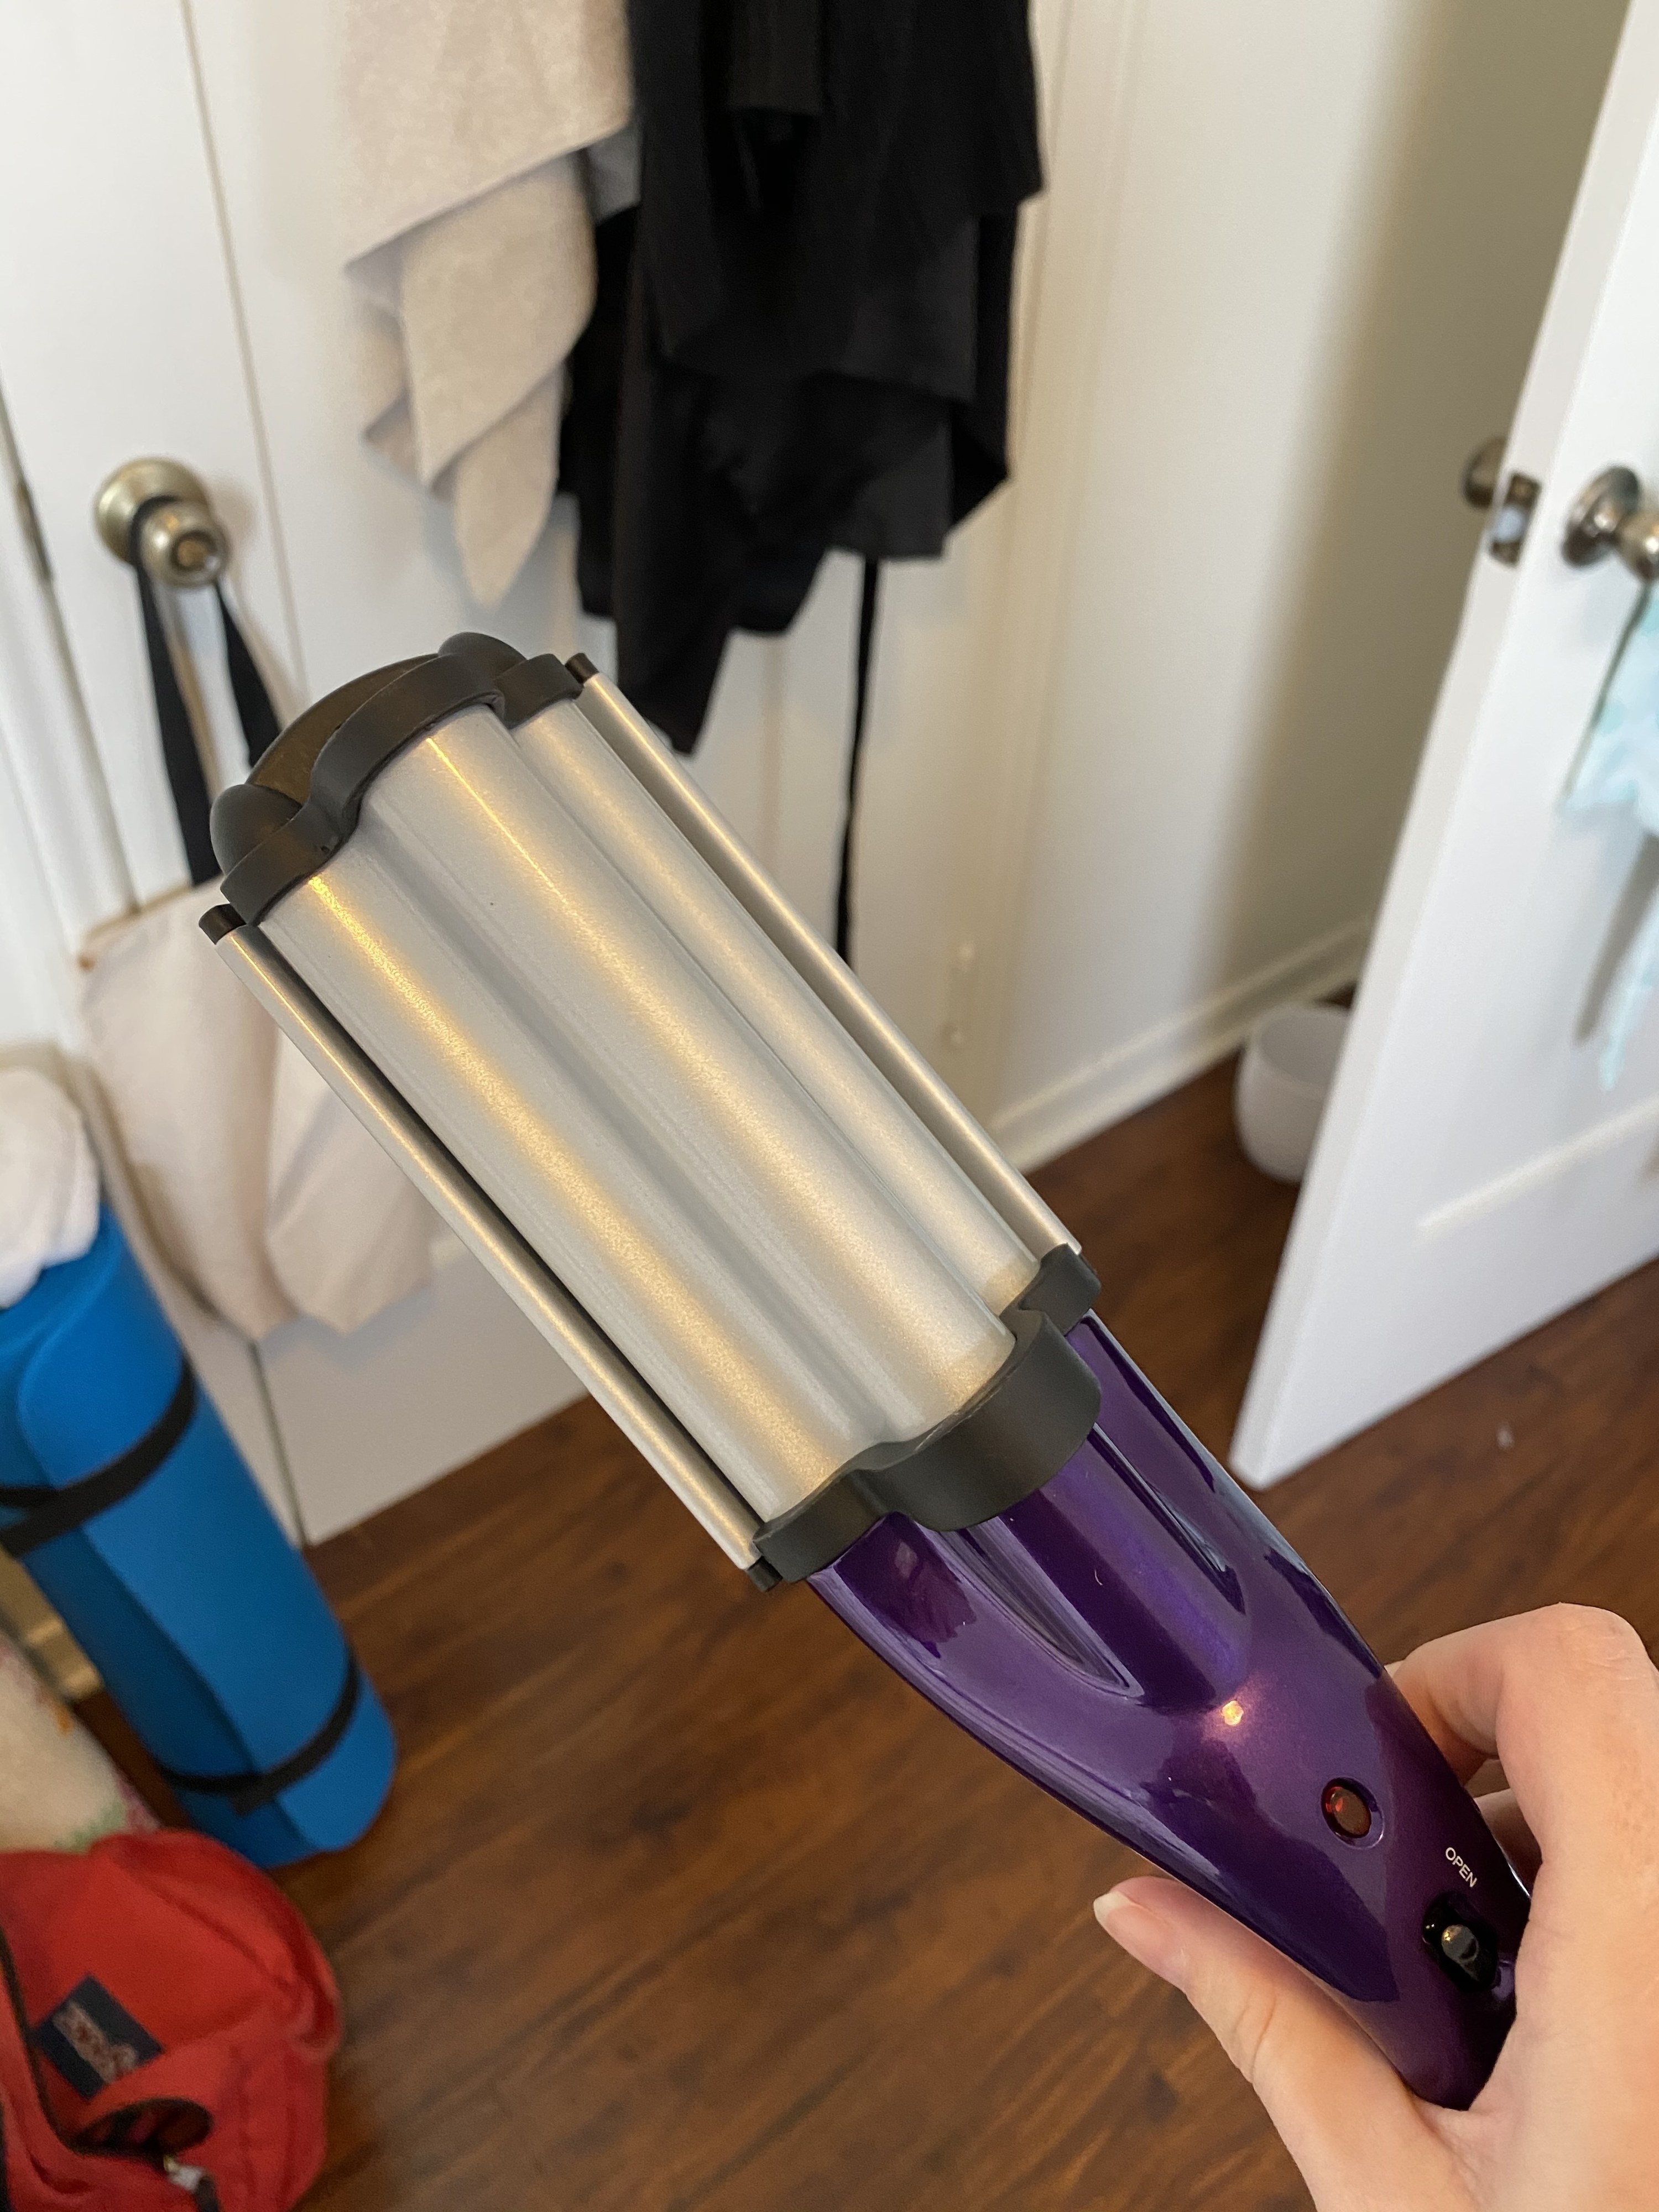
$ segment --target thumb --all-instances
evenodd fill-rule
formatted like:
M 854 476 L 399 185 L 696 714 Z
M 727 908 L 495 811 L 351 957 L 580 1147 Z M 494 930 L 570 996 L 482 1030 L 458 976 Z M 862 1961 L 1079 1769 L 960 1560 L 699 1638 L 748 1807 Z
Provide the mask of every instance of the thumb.
M 1096 1918 L 1132 1958 L 1182 1991 L 1256 2093 L 1322 2212 L 1449 2212 L 1467 2203 L 1443 2148 L 1425 2120 L 1422 2109 L 1371 2041 L 1317 1983 L 1228 1915 L 1176 1881 L 1138 1877 L 1096 1900 Z

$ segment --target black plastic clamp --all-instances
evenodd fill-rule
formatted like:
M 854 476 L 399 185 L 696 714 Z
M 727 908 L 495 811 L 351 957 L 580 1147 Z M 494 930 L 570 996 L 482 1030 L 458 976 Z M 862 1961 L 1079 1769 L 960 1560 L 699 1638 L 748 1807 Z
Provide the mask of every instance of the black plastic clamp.
M 1020 1503 L 1057 1474 L 1088 1436 L 1098 1415 L 1101 1387 L 1088 1365 L 1034 1297 L 1045 1285 L 1042 1269 L 1030 1290 L 1003 1316 L 1016 1341 L 1000 1371 L 957 1415 L 918 1439 L 873 1447 L 856 1457 L 801 1503 L 761 1527 L 756 1540 L 762 1558 L 783 1581 L 799 1581 L 829 1565 L 879 1520 L 897 1512 L 933 1530 L 947 1531 L 974 1526 Z

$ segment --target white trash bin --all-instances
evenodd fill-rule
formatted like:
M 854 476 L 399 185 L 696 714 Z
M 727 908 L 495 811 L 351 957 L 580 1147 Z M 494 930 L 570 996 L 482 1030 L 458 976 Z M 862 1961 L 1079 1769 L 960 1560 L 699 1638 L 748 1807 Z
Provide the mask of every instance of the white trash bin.
M 1233 1098 L 1236 1128 L 1243 1151 L 1260 1170 L 1279 1180 L 1297 1183 L 1306 1171 L 1350 1021 L 1346 1010 L 1327 1005 L 1286 1005 L 1271 1011 L 1253 1029 L 1239 1063 Z

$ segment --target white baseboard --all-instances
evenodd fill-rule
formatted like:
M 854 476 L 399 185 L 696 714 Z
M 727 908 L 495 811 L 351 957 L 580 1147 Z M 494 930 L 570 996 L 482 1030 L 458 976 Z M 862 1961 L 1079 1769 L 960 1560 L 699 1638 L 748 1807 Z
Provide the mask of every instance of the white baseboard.
M 1056 1156 L 1196 1076 L 1237 1048 L 1257 1019 L 1278 1003 L 1319 997 L 1357 980 L 1371 927 L 1368 917 L 1352 921 L 1216 993 L 1194 1007 L 1117 1046 L 1040 1091 L 996 1113 L 989 1124 L 993 1134 L 1013 1164 L 1024 1171 Z

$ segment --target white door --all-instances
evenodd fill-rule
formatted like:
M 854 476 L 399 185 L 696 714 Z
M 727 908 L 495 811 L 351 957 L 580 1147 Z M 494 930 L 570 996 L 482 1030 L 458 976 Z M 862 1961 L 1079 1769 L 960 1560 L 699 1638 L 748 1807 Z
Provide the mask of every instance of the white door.
M 1268 1483 L 1659 1252 L 1659 1005 L 1639 1032 L 1612 1093 L 1599 1086 L 1597 1027 L 1608 976 L 1655 878 L 1642 831 L 1624 815 L 1561 812 L 1561 801 L 1641 587 L 1616 558 L 1584 569 L 1563 558 L 1563 530 L 1583 488 L 1610 464 L 1629 465 L 1659 505 L 1659 0 L 1633 0 L 1509 443 L 1504 469 L 1540 487 L 1516 566 L 1495 557 L 1491 532 L 1478 558 L 1316 1158 L 1303 1192 L 1232 1450 L 1249 1480 Z
M 309 452 L 307 425 L 264 418 L 247 301 L 238 287 L 191 17 L 175 0 L 0 0 L 0 392 L 50 567 L 40 619 L 30 621 L 15 533 L 5 572 L 4 748 L 60 926 L 59 968 L 93 922 L 184 882 L 183 856 L 161 766 L 132 579 L 94 538 L 88 501 L 107 471 L 131 457 L 160 452 L 184 461 L 204 477 L 234 541 L 231 588 L 283 714 L 348 673 L 477 623 L 450 578 L 428 561 L 420 513 L 398 514 L 401 553 L 373 567 L 378 510 L 409 496 L 392 483 L 350 486 L 314 527 L 347 534 L 333 564 L 297 562 L 282 529 L 285 497 L 340 467 L 337 452 Z M 349 1337 L 299 1321 L 248 1350 L 233 1332 L 173 1300 L 175 1322 L 253 1467 L 295 1533 L 324 1537 L 548 1413 L 576 1394 L 569 1373 L 469 1255 L 440 1234 L 432 1285 Z M 180 595 L 174 610 L 203 689 L 222 777 L 245 773 L 211 606 Z M 52 1029 L 73 1047 L 73 1015 L 65 1008 Z M 231 8 L 246 45 L 256 27 L 252 13 Z M 295 161 L 296 206 L 304 212 L 306 165 Z M 342 582 L 354 562 L 366 564 L 360 588 Z M 54 951 L 35 928 L 42 971 Z M 335 445 L 351 446 L 349 413 Z

